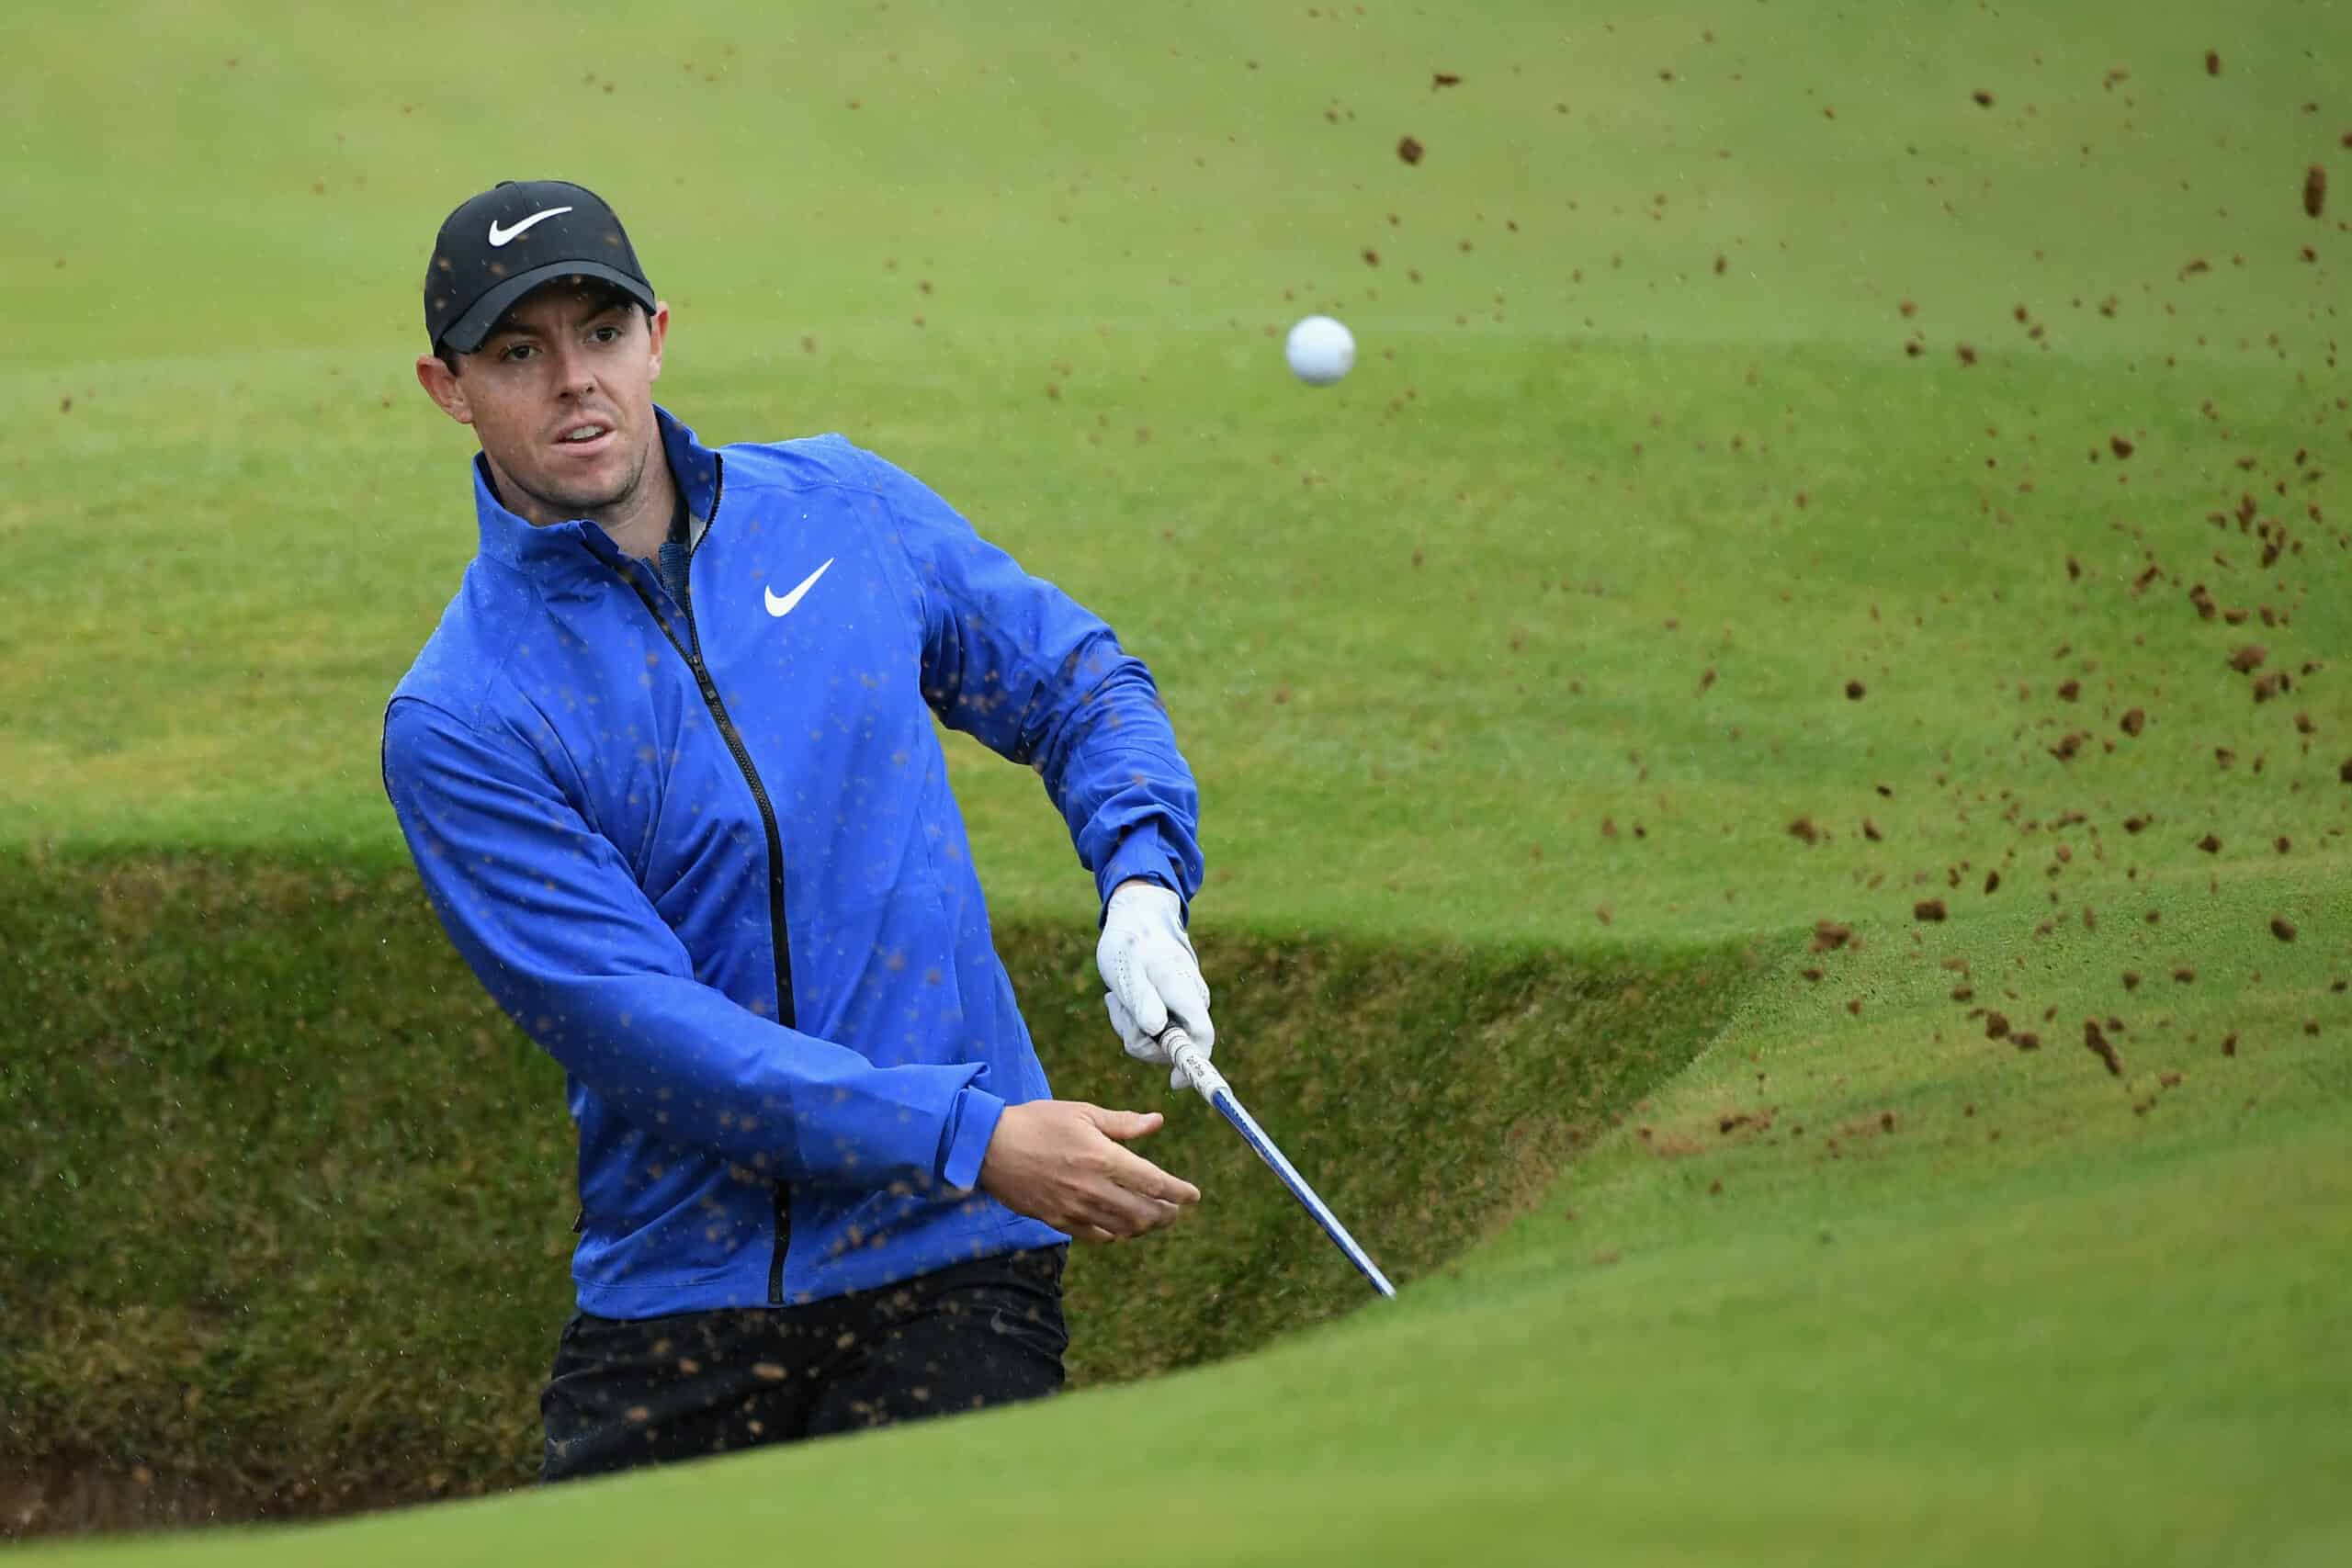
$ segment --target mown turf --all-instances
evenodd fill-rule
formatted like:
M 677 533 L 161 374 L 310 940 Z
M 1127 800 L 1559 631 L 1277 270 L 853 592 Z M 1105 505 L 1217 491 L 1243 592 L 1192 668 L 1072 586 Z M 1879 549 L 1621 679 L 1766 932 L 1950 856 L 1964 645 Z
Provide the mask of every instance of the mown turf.
M 2316 1561 L 2351 1550 L 2352 1389 L 2327 1266 L 2346 1250 L 2346 759 L 2342 255 L 2345 21 L 2323 5 L 2270 4 L 2217 21 L 2099 7 L 1876 11 L 1775 2 L 1562 17 L 1554 8 L 1196 7 L 1148 20 L 1047 5 L 989 14 L 898 3 L 812 28 L 698 17 L 651 48 L 591 16 L 548 38 L 453 9 L 266 28 L 193 11 L 44 23 L 44 70 L 0 109 L 34 154 L 0 175 L 56 250 L 0 257 L 24 319 L 0 388 L 0 520 L 27 612 L 0 627 L 0 830 L 13 845 L 225 850 L 399 868 L 372 777 L 375 711 L 464 562 L 458 436 L 407 386 L 413 280 L 432 223 L 479 184 L 560 162 L 617 201 L 680 319 L 663 397 L 719 439 L 838 427 L 904 461 L 1114 620 L 1159 674 L 1205 788 L 1213 880 L 1198 908 L 1214 984 L 1219 939 L 1542 944 L 1593 969 L 1712 943 L 1785 953 L 1690 1071 L 1649 1093 L 1524 1224 L 1384 1308 L 1227 1366 L 967 1424 L 298 1535 L 100 1549 L 93 1557 L 613 1561 L 758 1550 L 1001 1560 Z M 1082 938 L 1086 888 L 1030 778 L 957 749 L 958 782 L 998 908 Z M 1356 327 L 1360 368 L 1326 394 L 1284 380 L 1269 333 L 1317 306 Z M 1285 1135 L 1298 1123 L 1282 1055 L 1312 1015 L 1227 1031 L 1235 1076 Z M 1488 1055 L 1466 1034 L 1450 1055 L 1365 1066 L 1360 1097 L 1480 1091 Z M 168 288 L 130 239 L 173 237 Z M 2338 187 L 2312 218 L 2301 197 L 2312 164 Z M 2084 1047 L 2086 1018 L 2117 1047 L 2120 1077 Z M 1316 1149 L 1334 1168 L 1396 1154 Z

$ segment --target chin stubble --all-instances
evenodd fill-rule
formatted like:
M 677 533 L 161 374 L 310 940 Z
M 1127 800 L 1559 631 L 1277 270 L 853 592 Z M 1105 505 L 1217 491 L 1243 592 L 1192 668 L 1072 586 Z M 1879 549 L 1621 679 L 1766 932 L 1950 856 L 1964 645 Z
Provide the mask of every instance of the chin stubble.
M 542 503 L 570 518 L 584 517 L 618 509 L 634 497 L 641 482 L 648 454 L 641 446 L 634 466 L 612 492 L 600 498 L 583 495 L 559 496 L 537 491 L 532 492 Z

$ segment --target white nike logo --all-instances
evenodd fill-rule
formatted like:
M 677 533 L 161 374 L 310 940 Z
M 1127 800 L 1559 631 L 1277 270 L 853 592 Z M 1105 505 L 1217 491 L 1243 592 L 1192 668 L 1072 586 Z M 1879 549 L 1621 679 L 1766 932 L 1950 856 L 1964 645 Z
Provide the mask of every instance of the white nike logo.
M 779 597 L 771 587 L 764 591 L 766 608 L 773 616 L 781 617 L 790 613 L 809 590 L 832 564 L 832 557 L 786 594 Z
M 571 206 L 565 206 L 540 211 L 528 217 L 511 228 L 502 229 L 494 219 L 489 230 L 489 243 L 493 247 L 503 247 L 544 220 L 574 210 Z

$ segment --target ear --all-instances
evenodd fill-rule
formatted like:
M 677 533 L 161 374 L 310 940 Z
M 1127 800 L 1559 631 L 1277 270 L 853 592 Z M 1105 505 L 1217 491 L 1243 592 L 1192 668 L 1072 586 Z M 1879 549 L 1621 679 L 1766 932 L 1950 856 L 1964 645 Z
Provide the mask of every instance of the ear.
M 649 381 L 657 380 L 661 372 L 667 329 L 670 322 L 670 311 L 666 301 L 657 300 L 656 308 L 648 321 L 649 339 Z
M 418 356 L 415 367 L 417 380 L 430 398 L 451 418 L 459 423 L 470 425 L 475 421 L 466 393 L 458 379 L 436 355 L 427 354 Z

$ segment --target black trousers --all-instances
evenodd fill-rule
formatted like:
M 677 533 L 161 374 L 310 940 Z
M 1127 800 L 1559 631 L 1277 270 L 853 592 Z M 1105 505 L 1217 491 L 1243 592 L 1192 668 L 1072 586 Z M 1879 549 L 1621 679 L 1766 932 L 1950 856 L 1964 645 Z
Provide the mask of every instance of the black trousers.
M 960 1263 L 900 1283 L 797 1306 L 695 1313 L 642 1320 L 614 1320 L 580 1313 L 564 1328 L 542 1404 L 546 1440 L 540 1480 L 550 1483 L 1043 1397 L 1061 1390 L 1068 1336 L 1061 1310 L 1061 1280 L 1068 1247 L 1058 1247 Z

